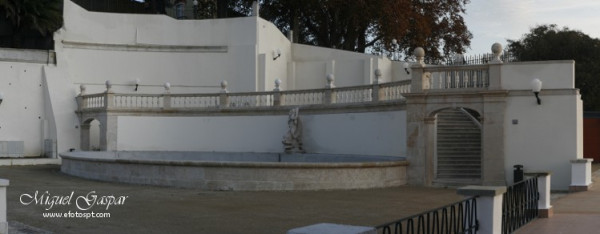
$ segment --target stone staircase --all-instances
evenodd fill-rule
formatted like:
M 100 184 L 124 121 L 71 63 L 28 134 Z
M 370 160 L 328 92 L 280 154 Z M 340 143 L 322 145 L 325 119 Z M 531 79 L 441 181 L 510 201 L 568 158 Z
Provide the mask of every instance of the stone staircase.
M 448 109 L 437 114 L 437 158 L 435 183 L 445 185 L 455 185 L 457 186 L 471 184 L 479 184 L 481 180 L 481 130 L 479 125 L 475 121 L 471 114 L 464 110 L 458 109 Z

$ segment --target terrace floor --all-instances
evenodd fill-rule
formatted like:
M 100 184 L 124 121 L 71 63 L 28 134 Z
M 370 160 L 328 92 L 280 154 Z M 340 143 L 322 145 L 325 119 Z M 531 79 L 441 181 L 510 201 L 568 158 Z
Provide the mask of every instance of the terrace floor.
M 37 233 L 46 231 L 57 233 L 284 233 L 290 229 L 325 222 L 355 225 L 373 226 L 448 204 L 460 200 L 454 189 L 432 188 L 405 186 L 392 188 L 343 191 L 248 192 L 220 192 L 133 185 L 91 181 L 62 174 L 58 165 L 45 165 L 41 166 L 24 166 L 0 167 L 0 178 L 10 179 L 10 185 L 7 192 L 8 219 L 11 233 Z M 75 204 L 76 198 L 85 195 L 94 190 L 98 196 L 128 196 L 123 204 L 110 206 L 107 211 L 104 206 L 96 205 L 87 211 L 110 213 L 110 218 L 43 218 L 43 212 L 74 212 L 78 209 Z M 68 196 L 74 192 L 70 205 L 55 204 L 51 209 L 45 211 L 46 206 L 30 204 L 26 206 L 19 201 L 22 194 L 34 195 L 37 190 L 39 198 L 46 190 L 51 196 Z M 25 202 L 30 199 L 25 195 Z

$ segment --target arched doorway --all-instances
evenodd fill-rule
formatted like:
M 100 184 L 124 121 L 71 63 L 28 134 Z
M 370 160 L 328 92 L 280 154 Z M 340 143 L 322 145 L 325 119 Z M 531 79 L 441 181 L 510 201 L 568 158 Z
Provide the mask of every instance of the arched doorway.
M 476 111 L 470 109 L 458 107 L 454 108 L 445 109 L 437 113 L 436 117 L 435 152 L 434 168 L 435 178 L 435 182 L 447 185 L 480 184 L 482 180 L 482 128 L 480 114 Z
M 86 151 L 98 151 L 101 149 L 100 142 L 100 126 L 101 124 L 99 120 L 95 119 L 89 119 L 84 121 L 81 127 L 81 150 Z

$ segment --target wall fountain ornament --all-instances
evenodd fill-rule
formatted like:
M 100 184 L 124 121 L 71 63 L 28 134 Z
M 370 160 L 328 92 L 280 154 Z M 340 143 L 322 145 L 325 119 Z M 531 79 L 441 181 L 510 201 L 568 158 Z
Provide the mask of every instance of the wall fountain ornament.
M 290 110 L 289 114 L 288 125 L 288 130 L 282 141 L 286 153 L 306 153 L 302 146 L 302 125 L 301 121 L 299 117 L 299 108 L 297 107 Z

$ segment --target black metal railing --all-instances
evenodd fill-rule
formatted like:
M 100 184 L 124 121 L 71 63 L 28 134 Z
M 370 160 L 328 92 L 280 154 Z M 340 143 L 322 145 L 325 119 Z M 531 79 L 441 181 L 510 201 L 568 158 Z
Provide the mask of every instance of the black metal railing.
M 479 225 L 477 218 L 477 211 L 476 197 L 472 197 L 467 199 L 448 205 L 395 221 L 376 226 L 378 233 L 389 234 L 393 233 L 400 234 L 411 234 L 415 233 L 424 234 L 442 234 L 457 233 L 474 234 L 477 232 Z
M 535 176 L 516 183 L 507 188 L 507 192 L 503 195 L 502 216 L 502 233 L 512 233 L 519 228 L 532 221 L 538 217 L 538 202 L 540 197 L 538 189 L 538 180 L 537 176 Z

